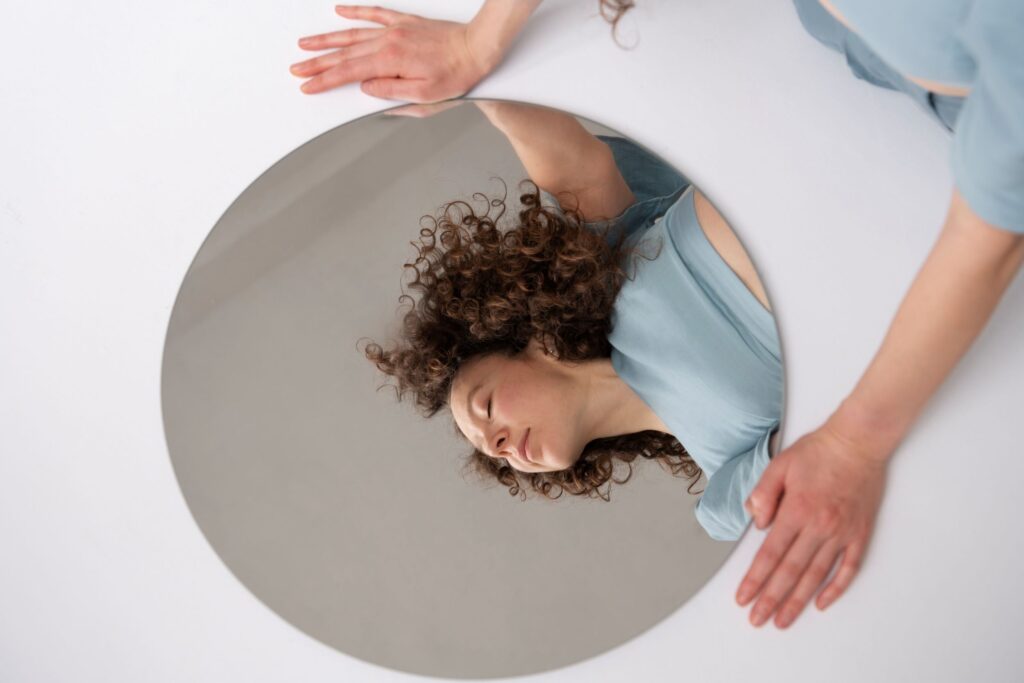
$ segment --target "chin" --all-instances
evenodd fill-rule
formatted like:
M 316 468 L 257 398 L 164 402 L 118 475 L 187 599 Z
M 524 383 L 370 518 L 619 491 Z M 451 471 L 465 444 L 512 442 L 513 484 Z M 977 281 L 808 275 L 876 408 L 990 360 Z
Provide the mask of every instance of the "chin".
M 571 468 L 575 463 L 575 461 L 569 462 L 565 462 L 557 459 L 554 463 L 545 462 L 541 465 L 546 469 L 544 470 L 553 472 L 558 471 L 563 471 Z
M 555 464 L 559 470 L 564 470 L 571 469 L 581 458 L 583 454 L 582 449 L 574 455 L 576 456 L 567 459 L 565 458 L 558 458 L 555 463 Z

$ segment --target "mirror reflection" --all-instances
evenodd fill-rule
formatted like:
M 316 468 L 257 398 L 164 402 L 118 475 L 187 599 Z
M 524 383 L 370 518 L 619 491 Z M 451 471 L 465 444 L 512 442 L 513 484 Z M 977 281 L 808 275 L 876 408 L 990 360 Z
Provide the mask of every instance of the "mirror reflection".
M 480 197 L 479 207 L 460 199 L 447 204 L 422 233 L 412 286 L 423 295 L 405 317 L 402 344 L 388 352 L 375 343 L 367 355 L 430 415 L 449 407 L 458 432 L 475 448 L 470 464 L 516 493 L 528 488 L 547 496 L 599 495 L 606 500 L 617 462 L 628 465 L 639 456 L 659 461 L 675 474 L 697 479 L 702 470 L 710 480 L 695 508 L 698 521 L 713 539 L 736 540 L 750 520 L 742 505 L 770 457 L 769 441 L 779 426 L 782 395 L 781 352 L 768 300 L 755 270 L 724 218 L 682 174 L 623 137 L 594 135 L 567 113 L 513 102 L 474 101 L 520 158 L 529 179 L 517 210 L 509 213 L 505 198 Z M 656 241 L 658 253 L 629 275 L 625 261 Z M 404 113 L 428 115 L 438 107 L 412 106 Z
M 296 627 L 343 652 L 388 668 L 452 679 L 535 674 L 594 656 L 639 635 L 677 609 L 713 575 L 750 522 L 742 504 L 775 451 L 784 394 L 779 340 L 764 285 L 728 221 L 686 177 L 648 149 L 596 123 L 548 108 L 514 102 L 462 100 L 400 108 L 337 127 L 290 153 L 249 186 L 215 225 L 185 277 L 167 331 L 162 384 L 165 431 L 176 475 L 196 521 L 218 555 L 252 593 Z

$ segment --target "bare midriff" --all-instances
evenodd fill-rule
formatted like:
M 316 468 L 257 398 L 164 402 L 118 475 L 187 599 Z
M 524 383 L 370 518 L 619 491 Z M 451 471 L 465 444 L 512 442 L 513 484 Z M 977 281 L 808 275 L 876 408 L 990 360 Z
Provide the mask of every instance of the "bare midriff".
M 933 93 L 940 95 L 966 97 L 971 91 L 969 87 L 951 85 L 903 74 L 904 78 Z M 847 28 L 855 33 L 859 33 L 855 27 L 851 25 L 845 17 L 833 6 L 830 0 L 819 0 L 820 4 L 837 20 Z

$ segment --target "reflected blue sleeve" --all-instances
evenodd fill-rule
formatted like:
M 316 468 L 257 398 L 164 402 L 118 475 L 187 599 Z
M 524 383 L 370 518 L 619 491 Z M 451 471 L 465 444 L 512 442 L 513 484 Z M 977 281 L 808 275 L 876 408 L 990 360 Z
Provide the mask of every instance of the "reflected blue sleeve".
M 695 517 L 712 539 L 723 541 L 737 541 L 752 520 L 742 504 L 753 490 L 770 461 L 769 442 L 773 430 L 766 431 L 751 450 L 730 459 L 717 470 L 709 479 L 695 509 Z
M 962 34 L 962 39 L 977 63 L 977 75 L 957 121 L 952 150 L 952 168 L 957 187 L 973 211 L 986 221 L 1001 228 L 1019 233 L 1024 232 L 1024 4 L 1018 0 L 979 0 L 972 8 Z
M 637 200 L 615 218 L 601 221 L 589 221 L 584 224 L 595 233 L 607 229 L 606 241 L 612 245 L 622 233 L 628 240 L 647 229 L 672 206 L 690 184 L 689 180 L 655 155 L 628 139 L 614 136 L 595 136 L 611 149 L 617 167 Z M 554 208 L 561 208 L 555 196 L 542 189 L 540 193 L 545 204 Z

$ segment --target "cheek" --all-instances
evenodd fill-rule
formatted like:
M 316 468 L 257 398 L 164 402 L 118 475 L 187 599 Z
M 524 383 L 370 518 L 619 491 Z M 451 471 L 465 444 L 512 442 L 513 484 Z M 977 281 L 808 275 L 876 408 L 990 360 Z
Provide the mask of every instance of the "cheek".
M 543 444 L 542 448 L 545 460 L 549 463 L 552 468 L 559 470 L 567 469 L 573 466 L 581 454 L 585 444 L 576 439 L 573 433 L 563 428 L 556 427 L 543 438 Z
M 545 400 L 539 402 L 532 408 L 537 416 L 539 433 L 542 443 L 544 458 L 556 469 L 567 469 L 575 463 L 586 444 L 578 430 L 577 417 L 570 404 L 564 398 L 564 392 L 552 391 Z

